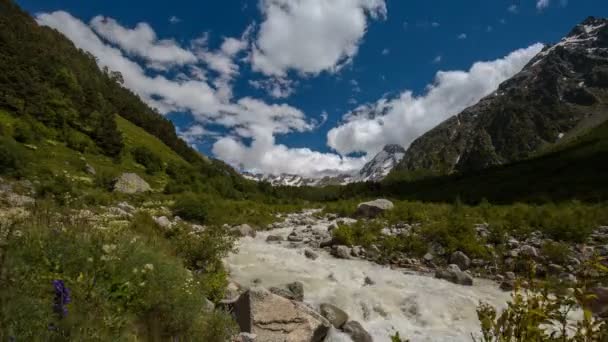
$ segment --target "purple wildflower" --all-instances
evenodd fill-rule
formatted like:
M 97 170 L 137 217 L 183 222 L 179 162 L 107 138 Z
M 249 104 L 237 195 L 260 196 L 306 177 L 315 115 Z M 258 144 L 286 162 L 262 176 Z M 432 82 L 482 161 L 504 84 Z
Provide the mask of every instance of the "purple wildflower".
M 64 280 L 53 280 L 53 285 L 55 292 L 53 310 L 62 318 L 66 316 L 68 312 L 66 305 L 71 302 L 70 291 L 65 285 Z

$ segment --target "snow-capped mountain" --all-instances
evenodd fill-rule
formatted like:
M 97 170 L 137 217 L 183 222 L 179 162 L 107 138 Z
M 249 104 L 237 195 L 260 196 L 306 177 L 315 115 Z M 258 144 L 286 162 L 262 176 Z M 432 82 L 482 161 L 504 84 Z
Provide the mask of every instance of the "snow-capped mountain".
M 366 163 L 362 169 L 353 175 L 343 174 L 335 176 L 328 176 L 321 178 L 309 178 L 297 175 L 290 174 L 270 175 L 261 174 L 243 173 L 244 178 L 256 181 L 264 181 L 268 182 L 273 186 L 315 186 L 338 185 L 343 185 L 356 182 L 379 181 L 388 175 L 394 166 L 398 164 L 405 154 L 405 150 L 402 146 L 396 145 L 386 145 L 370 162 Z
M 378 153 L 373 159 L 364 165 L 364 166 L 355 177 L 354 176 L 352 182 L 380 181 L 389 174 L 392 169 L 399 163 L 404 156 L 406 151 L 403 147 L 399 145 L 392 144 L 384 146 L 383 150 Z

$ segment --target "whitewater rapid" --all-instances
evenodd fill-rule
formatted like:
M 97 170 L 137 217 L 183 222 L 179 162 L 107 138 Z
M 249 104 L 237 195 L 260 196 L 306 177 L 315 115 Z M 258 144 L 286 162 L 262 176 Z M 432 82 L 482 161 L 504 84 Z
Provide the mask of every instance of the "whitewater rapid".
M 304 227 L 289 227 L 260 233 L 254 238 L 249 237 L 243 238 L 238 242 L 238 251 L 227 257 L 225 261 L 230 271 L 232 279 L 243 286 L 252 286 L 256 283 L 264 287 L 277 286 L 298 280 L 304 284 L 304 301 L 316 308 L 322 303 L 331 303 L 341 308 L 349 314 L 351 320 L 359 321 L 377 341 L 390 341 L 389 336 L 398 331 L 400 336 L 413 342 L 424 341 L 472 341 L 471 334 L 479 332 L 479 324 L 476 313 L 476 308 L 480 301 L 490 303 L 499 308 L 503 308 L 510 295 L 499 290 L 494 282 L 479 279 L 475 279 L 475 286 L 469 287 L 457 285 L 427 276 L 408 273 L 401 269 L 393 269 L 366 261 L 337 259 L 322 250 L 315 250 L 320 256 L 315 260 L 305 258 L 303 246 L 290 246 L 289 242 L 269 243 L 265 241 L 268 234 L 287 236 L 294 229 L 300 229 Z M 333 329 L 326 341 L 350 341 L 349 337 Z M 365 277 L 370 277 L 376 284 L 365 286 Z M 316 224 L 314 229 L 327 229 L 327 224 Z

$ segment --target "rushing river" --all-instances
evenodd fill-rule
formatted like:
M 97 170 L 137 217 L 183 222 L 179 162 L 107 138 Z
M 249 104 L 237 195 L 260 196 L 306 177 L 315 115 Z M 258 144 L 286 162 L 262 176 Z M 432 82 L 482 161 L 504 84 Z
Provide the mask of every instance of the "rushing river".
M 475 308 L 481 300 L 502 308 L 510 295 L 499 290 L 493 282 L 476 279 L 473 287 L 461 286 L 427 276 L 407 274 L 402 270 L 381 266 L 367 261 L 337 259 L 322 251 L 317 251 L 320 257 L 313 261 L 304 256 L 303 247 L 290 247 L 290 243 L 268 243 L 264 240 L 270 234 L 287 236 L 295 227 L 289 227 L 258 234 L 256 238 L 244 238 L 240 240 L 237 253 L 230 255 L 226 260 L 233 280 L 244 286 L 252 286 L 256 280 L 266 287 L 276 286 L 299 280 L 304 284 L 305 296 L 304 301 L 316 307 L 323 302 L 331 303 L 345 310 L 353 320 L 359 321 L 377 341 L 390 341 L 389 336 L 397 331 L 412 342 L 423 341 L 472 341 L 471 334 L 480 331 Z M 351 341 L 346 335 L 333 330 L 326 341 Z M 375 285 L 365 285 L 365 277 L 371 277 Z M 327 229 L 327 224 L 316 224 L 314 229 Z

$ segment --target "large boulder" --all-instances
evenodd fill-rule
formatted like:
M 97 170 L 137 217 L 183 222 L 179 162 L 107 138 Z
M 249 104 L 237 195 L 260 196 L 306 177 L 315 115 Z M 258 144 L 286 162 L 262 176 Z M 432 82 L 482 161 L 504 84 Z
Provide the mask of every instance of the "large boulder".
M 450 257 L 450 263 L 458 265 L 461 270 L 466 270 L 470 267 L 471 263 L 470 259 L 467 255 L 460 251 L 455 251 Z
M 331 254 L 336 257 L 342 259 L 350 259 L 351 253 L 351 248 L 347 246 L 341 245 L 336 245 L 332 247 Z
M 373 201 L 361 203 L 359 204 L 355 213 L 355 217 L 371 218 L 375 218 L 376 217 L 385 211 L 393 209 L 394 205 L 391 201 L 384 199 L 378 199 Z
M 256 236 L 256 232 L 252 227 L 247 224 L 243 224 L 235 226 L 234 226 L 230 229 L 231 233 L 241 237 L 245 237 L 247 236 L 254 237 Z
M 346 322 L 347 322 L 349 317 L 348 314 L 341 309 L 331 304 L 325 303 L 320 304 L 320 311 L 321 315 L 327 319 L 336 329 L 341 329 Z
M 447 268 L 443 269 L 438 269 L 435 274 L 435 277 L 439 279 L 443 279 L 451 282 L 456 284 L 469 286 L 473 286 L 473 279 L 471 275 L 465 272 L 461 271 L 459 267 L 454 264 L 450 264 Z
M 326 336 L 332 324 L 305 304 L 290 300 L 274 294 L 263 288 L 254 287 L 241 295 L 233 307 L 235 317 L 241 331 L 256 334 L 257 341 L 272 342 L 321 342 Z
M 342 330 L 350 336 L 353 342 L 373 342 L 373 338 L 371 336 L 362 326 L 359 322 L 355 321 L 349 321 L 343 326 Z
M 114 185 L 114 191 L 122 193 L 131 194 L 146 192 L 151 191 L 150 185 L 138 175 L 134 173 L 124 173 L 116 179 Z
M 287 284 L 283 287 L 272 287 L 268 290 L 272 293 L 283 297 L 292 300 L 303 301 L 304 297 L 304 291 L 303 284 L 298 281 L 291 283 Z

